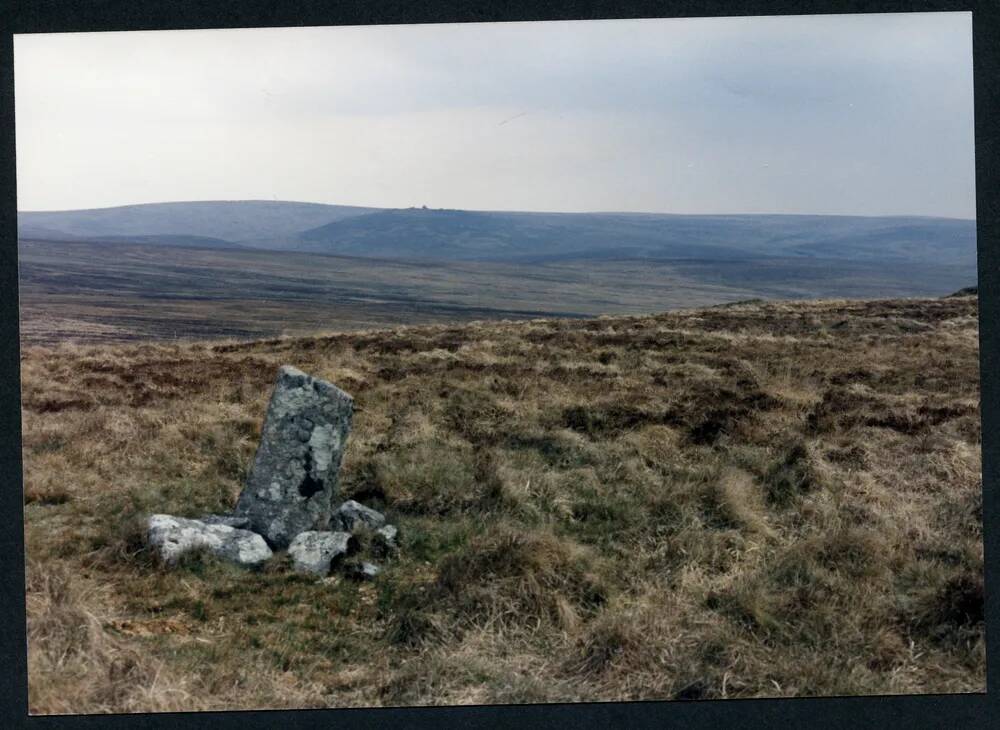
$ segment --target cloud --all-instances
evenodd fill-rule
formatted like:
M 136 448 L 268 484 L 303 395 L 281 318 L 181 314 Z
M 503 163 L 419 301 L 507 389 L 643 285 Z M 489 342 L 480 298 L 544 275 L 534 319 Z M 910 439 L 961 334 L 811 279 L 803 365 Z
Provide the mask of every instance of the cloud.
M 974 215 L 971 24 L 969 13 L 912 14 L 266 29 L 17 36 L 14 46 L 20 208 L 31 209 L 82 207 L 168 199 L 276 198 L 377 205 L 427 204 L 481 209 L 598 210 Z

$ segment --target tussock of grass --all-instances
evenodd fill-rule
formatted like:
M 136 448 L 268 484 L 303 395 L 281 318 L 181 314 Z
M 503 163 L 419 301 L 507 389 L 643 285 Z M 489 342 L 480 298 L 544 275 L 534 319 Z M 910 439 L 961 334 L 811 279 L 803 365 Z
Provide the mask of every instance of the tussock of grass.
M 593 556 L 581 546 L 547 533 L 527 532 L 502 523 L 469 543 L 462 553 L 449 556 L 441 562 L 435 586 L 440 593 L 454 599 L 458 611 L 472 621 L 493 624 L 525 625 L 535 627 L 548 624 L 564 628 L 576 626 L 579 613 L 591 614 L 608 600 L 608 584 L 599 576 Z
M 981 691 L 984 685 L 980 447 L 975 299 L 925 301 L 768 303 L 639 317 L 419 327 L 240 343 L 24 348 L 22 360 L 30 695 L 32 712 L 98 712 L 455 703 L 539 702 Z M 154 511 L 194 517 L 231 508 L 249 468 L 275 371 L 285 362 L 330 379 L 353 392 L 358 408 L 341 475 L 342 494 L 383 510 L 400 529 L 398 551 L 385 548 L 370 532 L 358 536 L 384 569 L 371 583 L 299 576 L 281 554 L 258 571 L 242 571 L 206 555 L 192 555 L 174 570 L 157 565 L 142 543 L 143 517 Z
M 798 441 L 785 451 L 781 459 L 775 462 L 766 477 L 768 499 L 777 506 L 787 506 L 802 495 L 824 487 L 821 474 L 816 465 L 815 459 L 808 446 L 803 441 Z
M 30 620 L 28 624 L 30 709 L 44 708 L 48 714 L 73 714 L 85 706 L 90 712 L 163 711 L 201 702 L 190 694 L 183 680 L 167 677 L 162 663 L 115 635 L 112 628 L 116 623 L 108 613 L 101 596 L 88 592 L 60 566 L 44 566 L 29 561 L 27 583 Z
M 751 532 L 773 537 L 776 533 L 768 524 L 758 487 L 748 473 L 730 467 L 720 475 L 715 485 L 715 498 L 722 513 L 735 526 Z

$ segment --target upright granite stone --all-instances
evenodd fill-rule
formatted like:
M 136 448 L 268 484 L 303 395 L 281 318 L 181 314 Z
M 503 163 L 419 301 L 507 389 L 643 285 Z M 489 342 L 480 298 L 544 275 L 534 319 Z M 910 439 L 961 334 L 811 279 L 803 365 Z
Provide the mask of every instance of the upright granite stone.
M 226 525 L 238 529 L 249 529 L 250 523 L 249 518 L 240 516 L 213 514 L 207 514 L 198 519 L 202 522 L 210 525 Z
M 353 398 L 331 384 L 312 377 L 293 367 L 284 366 L 280 369 L 264 422 L 261 440 L 248 479 L 236 505 L 235 514 L 249 518 L 250 529 L 264 536 L 271 548 L 285 548 L 300 532 L 325 529 L 331 516 L 331 504 L 337 492 L 340 463 L 352 420 Z

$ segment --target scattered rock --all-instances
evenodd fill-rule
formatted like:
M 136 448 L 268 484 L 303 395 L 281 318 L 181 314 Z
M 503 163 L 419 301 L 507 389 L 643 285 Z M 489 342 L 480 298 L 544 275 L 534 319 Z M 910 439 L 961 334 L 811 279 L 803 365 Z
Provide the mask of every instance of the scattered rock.
M 345 573 L 350 579 L 361 581 L 370 580 L 377 576 L 380 572 L 380 568 L 375 564 L 368 562 L 360 562 L 348 565 L 345 569 Z
M 330 521 L 330 525 L 332 529 L 350 532 L 360 526 L 366 526 L 373 529 L 382 527 L 385 523 L 385 518 L 383 514 L 373 509 L 367 507 L 353 500 L 347 500 L 333 514 Z
M 353 398 L 331 384 L 314 378 L 293 367 L 282 366 L 279 373 L 264 422 L 261 440 L 248 478 L 233 514 L 208 514 L 197 520 L 157 514 L 148 518 L 147 539 L 167 564 L 174 564 L 187 551 L 202 549 L 243 566 L 255 566 L 272 557 L 272 549 L 287 548 L 296 570 L 326 577 L 343 557 L 358 551 L 358 540 L 350 533 L 362 527 L 376 531 L 372 547 L 380 555 L 389 555 L 396 548 L 397 528 L 387 524 L 382 513 L 349 499 L 334 512 L 331 507 L 338 488 L 338 474 L 353 415 Z M 370 562 L 354 562 L 345 566 L 345 575 L 356 580 L 370 580 L 380 573 L 380 567 Z
M 388 545 L 395 547 L 398 533 L 398 530 L 394 525 L 388 524 L 376 530 L 376 534 Z
M 225 525 L 239 529 L 250 529 L 250 522 L 249 518 L 244 516 L 211 514 L 199 518 L 199 521 L 211 525 Z
M 357 544 L 355 538 L 347 532 L 329 532 L 307 531 L 298 534 L 291 543 L 288 550 L 296 570 L 324 576 L 329 575 L 331 568 L 339 559 L 355 550 Z
M 148 519 L 147 534 L 148 544 L 156 549 L 163 561 L 169 565 L 176 564 L 182 555 L 193 550 L 205 549 L 224 559 L 245 567 L 254 567 L 270 558 L 273 553 L 262 537 L 256 533 L 222 524 L 211 524 L 198 520 L 182 518 L 163 514 L 154 514 Z
M 398 531 L 395 526 L 387 524 L 376 530 L 371 541 L 370 546 L 371 556 L 378 558 L 387 558 L 395 554 L 398 550 L 398 546 L 397 539 Z
M 353 416 L 353 399 L 334 385 L 312 377 L 291 366 L 284 366 L 280 369 L 264 422 L 261 440 L 245 487 L 238 500 L 235 514 L 249 518 L 252 530 L 260 533 L 274 549 L 287 547 L 295 536 L 303 532 L 324 528 L 330 520 L 332 501 L 337 492 L 340 463 Z

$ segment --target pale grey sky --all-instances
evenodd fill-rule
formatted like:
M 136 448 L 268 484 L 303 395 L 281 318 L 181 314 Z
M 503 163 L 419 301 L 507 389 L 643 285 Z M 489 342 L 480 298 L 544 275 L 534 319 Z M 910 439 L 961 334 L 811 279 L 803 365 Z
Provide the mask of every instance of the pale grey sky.
M 971 13 L 938 13 L 360 27 L 246 29 L 21 35 L 15 37 L 15 88 L 19 210 L 53 210 L 175 200 L 272 199 L 393 207 L 420 205 L 474 209 L 715 213 L 913 214 L 975 217 Z

